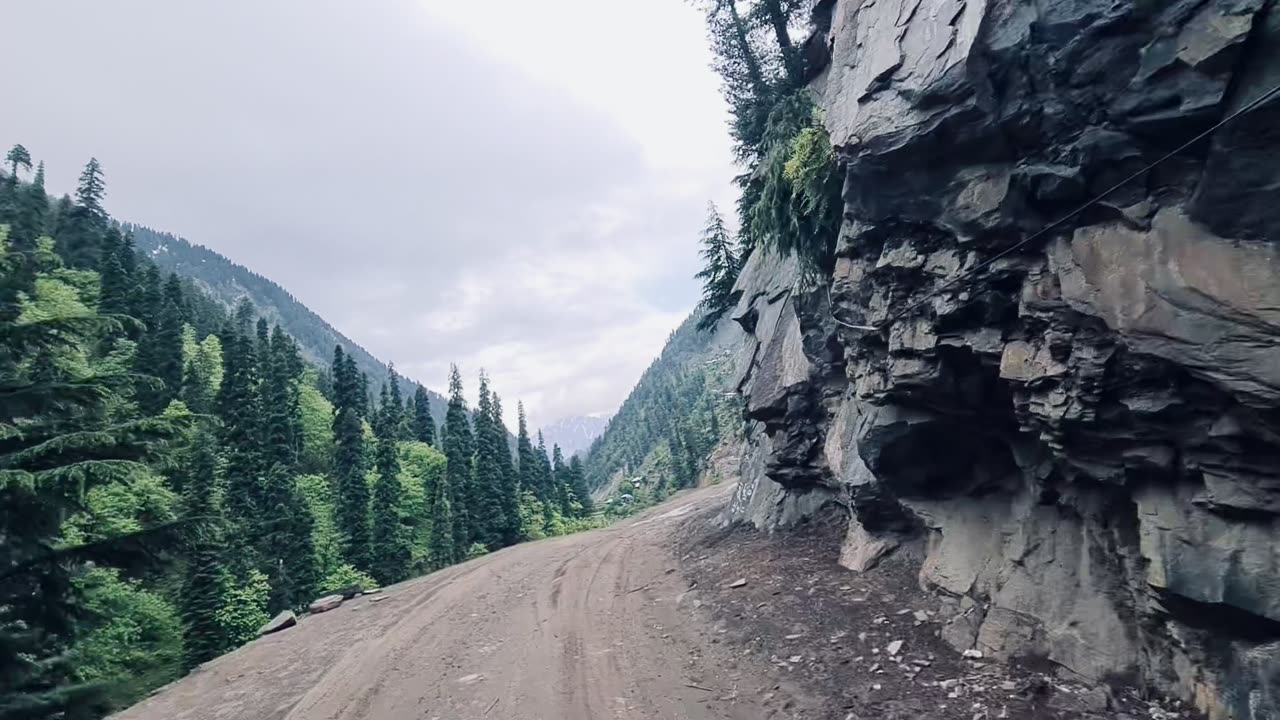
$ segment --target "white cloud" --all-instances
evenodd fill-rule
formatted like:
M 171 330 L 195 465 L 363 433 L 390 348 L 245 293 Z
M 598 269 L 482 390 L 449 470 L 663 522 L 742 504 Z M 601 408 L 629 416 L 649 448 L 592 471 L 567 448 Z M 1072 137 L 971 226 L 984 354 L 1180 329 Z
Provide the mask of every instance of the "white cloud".
M 493 0 L 484 3 L 408 0 L 351 3 L 340 0 L 227 0 L 217 3 L 151 3 L 134 0 L 46 0 L 9 7 L 11 24 L 26 30 L 9 39 L 9 56 L 39 58 L 42 71 L 9 77 L 0 135 L 23 143 L 48 164 L 51 188 L 66 191 L 86 158 L 95 154 L 107 168 L 109 210 L 120 217 L 186 236 L 270 277 L 371 352 L 438 390 L 444 388 L 449 361 L 460 363 L 472 394 L 482 365 L 512 412 L 519 398 L 539 425 L 565 415 L 613 411 L 698 297 L 696 239 L 710 198 L 727 208 L 734 194 L 727 115 L 710 62 L 701 15 L 683 0 Z M 76 77 L 78 92 L 70 93 L 49 77 Z

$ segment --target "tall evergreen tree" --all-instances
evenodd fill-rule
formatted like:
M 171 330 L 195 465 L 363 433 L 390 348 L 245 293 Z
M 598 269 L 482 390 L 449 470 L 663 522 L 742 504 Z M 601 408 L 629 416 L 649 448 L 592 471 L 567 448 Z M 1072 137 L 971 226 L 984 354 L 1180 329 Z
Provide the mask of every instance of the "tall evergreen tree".
M 296 468 L 301 448 L 301 439 L 299 386 L 304 365 L 295 342 L 277 325 L 273 330 L 266 345 L 265 362 L 261 364 L 264 374 L 261 384 L 264 401 L 263 432 L 267 464 L 280 464 L 292 475 Z
M 363 384 L 351 358 L 343 353 L 340 346 L 335 346 L 334 366 L 335 408 L 333 427 L 335 442 L 334 464 L 337 483 L 337 523 L 343 535 L 345 557 L 353 566 L 367 571 L 372 565 L 370 553 L 371 532 L 369 511 L 370 491 L 364 475 L 363 429 L 360 411 L 365 402 Z
M 521 526 L 519 507 L 519 477 L 517 469 L 514 465 L 508 440 L 509 433 L 505 425 L 501 400 L 495 392 L 492 396 L 492 425 L 495 445 L 500 451 L 496 453 L 499 477 L 499 502 L 503 519 L 500 530 L 501 546 L 513 545 L 520 540 Z
M 201 431 L 192 444 L 184 490 L 185 512 L 188 523 L 186 530 L 189 540 L 186 550 L 187 560 L 181 594 L 181 610 L 185 626 L 184 659 L 187 668 L 192 668 L 221 654 L 229 644 L 218 619 L 227 580 L 221 555 L 225 541 L 222 515 L 217 486 L 216 438 L 211 432 Z
M 476 448 L 471 487 L 472 489 L 470 510 L 472 526 L 471 531 L 472 541 L 484 544 L 491 549 L 501 545 L 507 531 L 502 497 L 503 485 L 501 455 L 509 452 L 505 443 L 505 438 L 497 435 L 498 430 L 494 413 L 493 399 L 486 374 L 481 371 L 478 406 L 474 419 L 474 432 Z
M 431 413 L 430 400 L 426 390 L 423 386 L 417 385 L 412 402 L 412 439 L 434 446 L 436 442 L 436 429 L 435 422 Z
M 530 491 L 543 503 L 547 503 L 546 488 L 542 486 L 540 470 L 529 434 L 526 417 L 522 403 L 518 403 L 518 419 L 517 452 L 519 485 L 521 491 Z
M 452 490 L 449 486 L 449 476 L 446 471 L 437 481 L 432 489 L 433 493 L 428 498 L 430 517 L 428 544 L 428 565 L 433 569 L 440 569 L 456 562 L 460 554 L 455 546 L 454 519 L 452 509 Z
M 263 400 L 261 421 L 263 441 L 261 467 L 266 469 L 262 484 L 260 513 L 256 520 L 257 553 L 262 559 L 261 568 L 271 585 L 271 606 L 277 609 L 299 606 L 309 600 L 320 581 L 312 537 L 314 522 L 295 485 L 294 478 L 299 460 L 301 440 L 299 386 L 303 365 L 295 343 L 277 326 L 268 334 L 260 322 L 255 345 L 260 356 L 259 369 L 263 374 L 259 386 Z
M 703 281 L 703 301 L 704 315 L 698 325 L 698 329 L 709 329 L 737 302 L 733 289 L 739 272 L 739 259 L 735 256 L 732 239 L 714 203 L 708 205 L 707 223 L 703 231 L 701 254 L 705 265 L 694 277 Z
M 282 463 L 276 463 L 268 470 L 263 484 L 262 515 L 257 520 L 258 543 L 257 554 L 260 559 L 260 568 L 268 579 L 270 586 L 269 606 L 274 610 L 300 607 L 313 598 L 320 580 L 313 539 L 314 520 L 295 487 L 292 472 Z
M 397 440 L 405 440 L 409 439 L 406 413 L 400 386 L 401 379 L 395 370 L 394 365 L 388 365 L 389 379 L 387 385 L 387 399 L 381 411 L 383 417 L 383 421 L 387 426 L 387 431 Z
M 472 499 L 472 488 L 471 477 L 475 445 L 464 398 L 460 374 L 456 365 L 451 367 L 448 407 L 443 432 L 443 448 L 446 459 L 446 483 L 449 488 L 455 551 L 463 554 L 471 543 Z
M 121 256 L 126 246 L 123 238 L 114 226 L 107 233 L 102 244 L 102 257 L 98 268 L 100 285 L 99 308 L 104 314 L 131 315 L 132 309 L 129 298 L 133 280 L 122 262 Z
M 569 460 L 569 478 L 574 494 L 580 505 L 580 515 L 584 517 L 594 513 L 594 504 L 586 480 L 585 471 L 579 456 L 575 455 Z
M 32 166 L 32 159 L 28 150 L 22 144 L 15 144 L 9 151 L 6 156 L 6 162 L 9 166 L 11 179 L 16 181 L 19 169 L 24 167 L 29 171 Z
M 13 272 L 19 262 L 6 250 L 7 230 L 0 225 L 0 428 L 0 525 L 0 689 L 0 715 L 7 717 L 71 717 L 85 714 L 97 704 L 94 688 L 76 683 L 66 652 L 75 638 L 83 610 L 71 577 L 89 563 L 109 562 L 135 546 L 129 537 L 84 545 L 66 544 L 61 538 L 64 519 L 80 509 L 81 499 L 97 488 L 122 487 L 180 431 L 170 419 L 154 418 L 111 423 L 108 408 L 117 400 L 113 388 L 121 386 L 123 375 L 87 372 L 77 358 L 105 334 L 118 330 L 118 322 L 91 313 L 75 312 L 48 317 L 22 317 L 22 296 L 30 291 L 33 276 Z M 57 257 L 50 252 L 22 260 L 21 264 L 36 263 L 35 272 L 57 270 Z
M 155 327 L 149 328 L 147 344 L 149 365 L 146 371 L 159 381 L 142 396 L 145 400 L 142 410 L 152 413 L 158 412 L 180 395 L 183 377 L 183 351 L 182 332 L 184 323 L 182 309 L 183 301 L 180 288 L 175 287 L 173 292 L 163 293 L 159 311 L 153 315 Z
M 108 221 L 102 202 L 105 196 L 105 184 L 101 167 L 96 158 L 91 158 L 80 175 L 75 204 L 65 216 L 66 224 L 57 234 L 57 251 L 70 266 L 82 268 L 96 268 L 98 263 L 98 250 L 102 236 L 107 229 Z
M 549 511 L 553 509 L 559 510 L 561 503 L 554 480 L 550 458 L 543 434 L 540 429 L 537 434 L 538 443 L 534 451 L 535 468 L 537 475 L 537 483 L 543 490 L 543 495 L 540 497 Z
M 398 457 L 397 444 L 402 425 L 402 411 L 398 389 L 399 378 L 392 367 L 382 393 L 382 403 L 378 415 L 380 421 L 377 430 L 376 461 L 377 478 L 374 491 L 372 514 L 372 555 L 370 571 L 380 583 L 387 584 L 397 582 L 407 576 L 411 553 L 408 533 L 400 514 L 402 503 L 402 488 L 399 478 L 400 467 Z
M 575 497 L 568 465 L 563 458 L 563 454 L 559 446 L 553 444 L 551 456 L 551 466 L 556 498 L 562 513 L 567 516 L 575 514 L 573 508 Z
M 768 115 L 777 94 L 775 85 L 763 70 L 762 49 L 753 39 L 750 24 L 739 12 L 735 0 L 711 0 L 707 4 L 707 24 L 715 61 L 714 65 L 723 80 L 723 93 L 731 109 L 734 119 L 731 127 L 735 142 L 735 151 L 740 159 L 748 159 L 754 154 L 764 135 Z
M 221 444 L 224 450 L 226 494 L 224 509 L 228 520 L 236 528 L 228 539 L 238 547 L 234 558 L 245 568 L 256 566 L 257 560 L 252 554 L 261 533 L 257 525 L 260 514 L 268 511 L 264 496 L 265 470 L 265 452 L 262 429 L 262 407 L 254 342 L 229 326 L 224 331 L 222 342 L 224 365 L 222 383 L 217 400 L 218 415 L 221 421 Z

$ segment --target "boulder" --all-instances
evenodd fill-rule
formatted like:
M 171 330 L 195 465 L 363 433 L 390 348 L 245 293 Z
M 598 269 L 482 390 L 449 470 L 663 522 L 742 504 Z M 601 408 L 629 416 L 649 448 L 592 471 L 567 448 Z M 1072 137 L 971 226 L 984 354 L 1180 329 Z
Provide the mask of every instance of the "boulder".
M 286 610 L 281 612 L 259 629 L 257 635 L 261 636 L 274 633 L 297 625 L 297 618 L 293 611 Z
M 340 606 L 344 601 L 344 596 L 340 594 L 332 594 L 314 600 L 308 607 L 308 612 L 312 614 L 318 614 L 332 610 Z

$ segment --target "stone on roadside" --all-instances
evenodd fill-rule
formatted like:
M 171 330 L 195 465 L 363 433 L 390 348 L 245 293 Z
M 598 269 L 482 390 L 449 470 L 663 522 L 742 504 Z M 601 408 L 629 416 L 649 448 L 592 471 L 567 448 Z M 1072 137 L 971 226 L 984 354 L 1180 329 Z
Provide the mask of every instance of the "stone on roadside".
M 962 656 L 968 659 L 980 659 L 984 657 L 984 653 L 980 650 L 971 648 L 963 651 Z
M 295 626 L 297 623 L 297 617 L 291 610 L 286 610 L 281 612 L 260 628 L 257 635 L 261 636 L 273 633 Z
M 895 656 L 899 653 L 904 644 L 904 640 L 894 640 L 887 645 L 885 649 L 888 655 Z
M 738 588 L 743 587 L 747 584 L 747 580 L 744 578 L 739 578 L 728 585 L 729 588 Z
M 337 608 L 343 603 L 344 599 L 343 595 L 338 594 L 324 596 L 315 600 L 308 606 L 308 612 L 312 614 L 319 614 Z

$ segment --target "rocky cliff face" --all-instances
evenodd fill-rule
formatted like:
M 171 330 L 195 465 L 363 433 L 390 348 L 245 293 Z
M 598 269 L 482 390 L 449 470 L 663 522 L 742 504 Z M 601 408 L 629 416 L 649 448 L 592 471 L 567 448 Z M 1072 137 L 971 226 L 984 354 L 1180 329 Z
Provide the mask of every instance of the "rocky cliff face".
M 1280 101 L 1265 104 L 1137 178 L 1042 238 L 988 265 L 983 263 L 1280 85 L 1280 6 L 1264 0 L 840 0 L 819 5 L 829 15 L 828 62 L 812 87 L 846 171 L 844 219 L 832 278 L 814 289 L 798 282 L 791 262 L 758 254 L 743 272 L 735 318 L 746 333 L 736 375 L 752 430 L 733 513 L 764 526 L 784 524 L 832 501 L 850 509 L 844 564 L 864 570 L 886 551 L 917 552 L 921 577 L 951 616 L 943 635 L 952 644 L 1007 658 L 1039 658 L 1088 679 L 1134 682 L 1186 697 L 1213 718 L 1280 718 L 1280 228 Z

